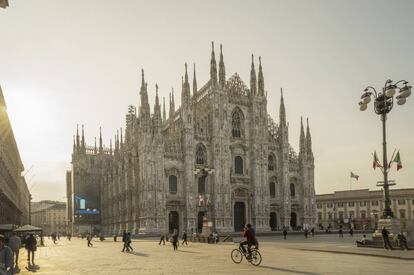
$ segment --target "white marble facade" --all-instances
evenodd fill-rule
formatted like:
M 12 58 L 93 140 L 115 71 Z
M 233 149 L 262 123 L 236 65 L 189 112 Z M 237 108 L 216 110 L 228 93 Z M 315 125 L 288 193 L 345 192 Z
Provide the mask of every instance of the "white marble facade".
M 114 148 L 103 148 L 102 137 L 94 148 L 85 146 L 83 130 L 81 141 L 78 133 L 74 140 L 74 152 L 72 158 L 72 182 L 73 186 L 94 184 L 99 191 L 102 229 L 107 234 L 129 231 L 133 234 L 167 232 L 175 228 L 189 232 L 199 230 L 204 215 L 218 232 L 240 231 L 244 223 L 251 222 L 258 232 L 267 231 L 285 226 L 294 227 L 315 224 L 314 162 L 309 127 L 305 131 L 301 119 L 300 150 L 297 155 L 289 144 L 285 108 L 282 93 L 281 97 L 278 124 L 269 115 L 267 109 L 267 92 L 264 87 L 264 80 L 260 56 L 257 75 L 252 55 L 250 87 L 246 86 L 237 73 L 226 79 L 224 60 L 221 45 L 218 67 L 213 44 L 210 66 L 210 80 L 201 87 L 197 88 L 195 65 L 191 88 L 186 63 L 181 92 L 181 107 L 175 109 L 174 92 L 170 93 L 168 118 L 164 99 L 162 108 L 158 95 L 158 86 L 155 85 L 155 107 L 151 110 L 148 99 L 149 89 L 142 70 L 139 109 L 131 106 L 127 112 L 125 133 L 116 134 Z

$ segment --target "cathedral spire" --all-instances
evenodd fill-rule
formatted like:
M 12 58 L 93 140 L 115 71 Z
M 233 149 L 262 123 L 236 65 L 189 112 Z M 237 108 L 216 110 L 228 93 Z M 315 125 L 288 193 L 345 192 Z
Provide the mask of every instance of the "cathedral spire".
M 185 63 L 185 72 L 184 81 L 182 85 L 182 89 L 181 98 L 182 103 L 181 105 L 184 109 L 184 107 L 189 105 L 190 103 L 191 94 L 190 87 L 188 80 L 188 74 L 187 67 L 187 63 Z
M 172 119 L 175 113 L 175 109 L 174 96 L 174 90 L 172 87 L 172 92 L 170 94 L 170 99 L 169 114 L 169 118 Z
M 154 115 L 156 118 L 161 120 L 162 119 L 161 116 L 161 108 L 159 100 L 158 89 L 158 84 L 154 85 L 156 86 L 156 93 L 155 100 L 154 111 Z
M 214 47 L 214 43 L 212 40 L 212 50 L 211 54 L 210 69 L 210 79 L 213 85 L 216 85 L 217 83 L 217 66 L 215 58 Z
M 286 114 L 283 95 L 283 90 L 281 87 L 281 96 L 280 103 L 279 118 L 279 122 L 280 126 L 286 126 Z
M 97 154 L 97 140 L 95 136 L 94 141 L 94 154 Z
M 303 119 L 301 116 L 301 121 L 300 138 L 299 154 L 300 155 L 298 156 L 303 158 L 306 153 L 306 143 L 304 129 L 303 123 Z
M 99 153 L 101 154 L 103 153 L 103 149 L 102 136 L 102 131 L 100 126 L 99 131 L 100 131 L 99 136 Z
M 144 74 L 144 70 L 142 67 L 141 72 L 141 89 L 144 89 L 145 87 L 145 79 Z
M 79 126 L 77 123 L 77 127 L 76 140 L 76 148 L 78 152 L 80 149 L 80 143 L 79 130 Z
M 82 133 L 81 144 L 81 148 L 83 152 L 85 152 L 86 146 L 85 142 L 84 129 L 84 125 L 82 125 Z
M 225 84 L 225 67 L 224 62 L 222 49 L 222 45 L 220 43 L 220 53 L 219 70 L 219 83 L 221 88 L 224 88 Z
M 197 92 L 197 87 L 196 72 L 196 67 L 194 62 L 193 77 L 193 97 Z
M 124 142 L 123 141 L 123 130 L 121 126 L 120 131 L 120 148 L 122 152 Z
M 150 114 L 150 109 L 148 99 L 147 83 L 145 82 L 144 71 L 145 70 L 141 69 L 141 77 L 142 77 L 140 93 L 141 103 L 140 112 L 140 116 L 149 116 Z
M 313 156 L 312 149 L 312 144 L 310 131 L 309 124 L 309 120 L 307 117 L 307 121 L 306 138 L 306 148 L 308 156 L 309 157 Z
M 163 121 L 167 120 L 166 119 L 166 112 L 165 101 L 165 97 L 163 97 Z
M 264 80 L 262 68 L 261 62 L 261 58 L 259 55 L 259 64 L 258 81 L 258 93 L 260 96 L 264 96 Z
M 185 79 L 184 83 L 188 83 L 188 76 L 187 67 L 187 63 L 185 63 L 185 72 L 184 81 Z
M 112 139 L 110 139 L 110 155 L 112 155 Z
M 73 154 L 76 150 L 76 142 L 75 135 L 73 135 Z
M 250 78 L 250 91 L 252 95 L 256 95 L 256 74 L 254 64 L 254 56 L 253 54 L 251 55 L 252 59 L 251 67 Z

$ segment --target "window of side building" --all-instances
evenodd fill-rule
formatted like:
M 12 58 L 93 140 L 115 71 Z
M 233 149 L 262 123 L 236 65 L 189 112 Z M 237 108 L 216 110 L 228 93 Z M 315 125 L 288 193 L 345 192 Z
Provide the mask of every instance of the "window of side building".
M 374 206 L 378 206 L 379 204 L 378 200 L 373 200 L 372 202 L 371 200 L 371 205 Z
M 321 221 L 322 219 L 322 213 L 320 212 L 318 212 L 318 220 Z
M 321 209 L 322 208 L 322 204 L 320 203 L 318 203 L 317 206 L 318 209 Z
M 406 217 L 405 210 L 404 209 L 400 209 L 399 211 L 400 217 L 400 219 L 405 219 Z
M 348 206 L 350 207 L 354 207 L 355 206 L 355 202 L 351 201 L 353 202 L 348 202 Z
M 406 203 L 405 199 L 398 199 L 398 205 L 405 205 Z

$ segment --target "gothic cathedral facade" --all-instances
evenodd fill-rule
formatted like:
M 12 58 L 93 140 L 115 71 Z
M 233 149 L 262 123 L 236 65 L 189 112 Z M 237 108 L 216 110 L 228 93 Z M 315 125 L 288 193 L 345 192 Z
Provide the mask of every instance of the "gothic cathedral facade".
M 99 213 L 99 219 L 85 219 L 98 223 L 102 231 L 108 234 L 120 233 L 125 230 L 134 234 L 168 232 L 174 230 L 201 231 L 204 216 L 209 221 L 211 226 L 219 232 L 241 232 L 245 223 L 251 223 L 258 232 L 280 229 L 285 226 L 292 228 L 314 225 L 315 220 L 314 158 L 312 151 L 311 137 L 308 124 L 305 131 L 302 120 L 299 142 L 299 154 L 295 153 L 288 140 L 288 129 L 283 94 L 281 96 L 278 124 L 271 118 L 267 110 L 267 93 L 264 87 L 264 79 L 260 56 L 257 75 L 253 55 L 250 74 L 250 87 L 246 86 L 237 73 L 226 79 L 225 68 L 221 44 L 219 62 L 217 66 L 213 44 L 211 55 L 209 80 L 202 88 L 197 87 L 196 73 L 194 68 L 191 91 L 186 63 L 181 92 L 181 107 L 175 109 L 174 92 L 170 93 L 168 118 L 164 98 L 162 110 L 156 84 L 155 89 L 155 104 L 152 113 L 148 98 L 148 87 L 142 70 L 139 110 L 130 105 L 126 118 L 125 133 L 116 133 L 114 147 L 104 148 L 101 133 L 98 145 L 86 147 L 83 128 L 81 138 L 78 132 L 74 138 L 71 175 L 68 186 L 73 223 L 81 222 L 80 207 L 75 198 L 83 197 Z M 83 210 L 84 218 L 89 214 Z

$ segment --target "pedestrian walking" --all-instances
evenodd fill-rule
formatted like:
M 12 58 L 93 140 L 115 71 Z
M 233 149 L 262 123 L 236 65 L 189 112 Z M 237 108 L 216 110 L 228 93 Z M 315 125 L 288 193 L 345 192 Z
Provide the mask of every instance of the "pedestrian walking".
M 92 235 L 90 234 L 88 234 L 87 237 L 87 243 L 88 247 L 93 247 L 93 244 L 91 243 L 92 239 Z
M 339 230 L 339 237 L 342 238 L 343 238 L 343 230 L 342 225 L 340 225 Z
M 71 238 L 72 236 L 70 232 L 67 236 L 68 240 L 71 241 Z
M 186 246 L 188 246 L 187 239 L 187 235 L 186 231 L 183 231 L 182 240 L 182 244 L 183 246 L 185 242 Z
M 384 225 L 382 228 L 382 234 L 384 245 L 384 249 L 388 249 L 393 250 L 393 248 L 390 242 L 389 237 L 389 232 L 385 227 Z
M 21 245 L 21 240 L 19 236 L 17 236 L 16 232 L 13 232 L 12 238 L 11 236 L 8 243 L 8 245 L 11 249 L 14 255 L 15 267 L 17 269 L 18 269 L 18 265 L 19 253 Z
M 351 227 L 349 231 L 350 237 L 353 237 L 353 227 Z
M 165 244 L 165 234 L 162 232 L 160 236 L 159 246 L 160 245 L 161 245 L 162 242 L 164 246 Z
M 13 253 L 11 248 L 5 245 L 5 239 L 4 235 L 0 235 L 0 274 L 7 274 L 7 270 L 9 269 L 10 274 L 13 274 L 13 264 L 14 266 L 13 259 Z
M 27 257 L 28 265 L 29 270 L 32 267 L 30 266 L 35 266 L 34 260 L 35 254 L 36 249 L 37 251 L 37 243 L 36 239 L 32 233 L 31 233 L 25 241 L 25 245 L 27 250 L 28 259 Z M 31 265 L 30 262 L 30 255 L 31 257 Z
M 315 231 L 314 227 L 312 227 L 311 230 L 311 236 L 314 237 Z
M 304 235 L 307 240 L 308 237 L 308 230 L 306 227 L 304 230 Z
M 129 231 L 127 234 L 127 244 L 128 248 L 130 251 L 134 251 L 134 250 L 131 245 L 132 239 L 131 234 Z
M 286 227 L 285 228 L 284 226 L 283 231 L 284 240 L 286 240 L 287 235 L 288 233 Z
M 178 230 L 176 229 L 174 229 L 174 232 L 172 238 L 172 242 L 174 251 L 177 250 L 178 250 Z
M 125 249 L 128 253 L 130 251 L 128 243 L 128 236 L 125 230 L 123 233 L 122 242 L 123 240 L 123 247 L 122 252 L 125 252 Z
M 406 250 L 410 250 L 407 244 L 407 240 L 403 233 L 400 231 L 397 235 L 396 237 L 398 242 L 398 244 L 401 250 L 408 249 Z
M 113 234 L 113 241 L 116 242 L 117 242 L 117 235 L 115 234 Z

